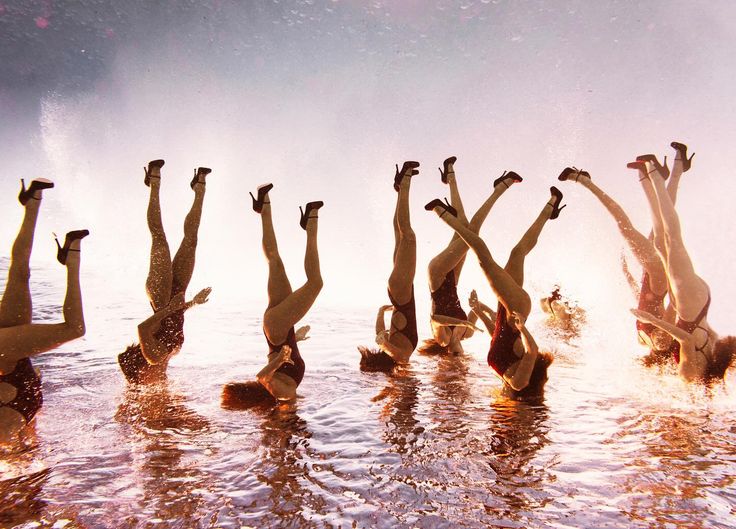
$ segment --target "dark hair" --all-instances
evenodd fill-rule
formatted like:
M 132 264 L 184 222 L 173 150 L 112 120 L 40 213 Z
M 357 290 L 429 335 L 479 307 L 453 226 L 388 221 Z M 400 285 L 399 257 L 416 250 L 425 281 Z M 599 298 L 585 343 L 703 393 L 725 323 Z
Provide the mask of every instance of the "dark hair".
M 440 345 L 435 339 L 425 339 L 422 344 L 417 348 L 417 352 L 421 354 L 436 355 L 445 354 L 449 354 L 449 347 Z
M 513 397 L 521 399 L 538 397 L 542 395 L 548 378 L 547 370 L 555 358 L 549 353 L 545 352 L 539 352 L 537 357 L 527 386 L 520 391 L 516 391 L 507 386 L 507 389 Z
M 391 372 L 396 367 L 397 363 L 393 357 L 383 351 L 377 350 L 371 350 L 365 347 L 358 347 L 361 354 L 360 365 L 360 370 L 366 372 Z
M 736 336 L 730 336 L 720 339 L 715 343 L 713 351 L 713 360 L 708 362 L 705 374 L 706 381 L 711 381 L 717 379 L 724 379 L 726 371 L 732 363 L 736 352 Z
M 221 398 L 221 403 L 222 407 L 232 409 L 246 409 L 258 406 L 273 406 L 278 402 L 264 386 L 257 381 L 250 381 L 243 383 L 228 383 L 223 388 Z
M 118 355 L 118 362 L 122 371 L 128 382 L 136 384 L 141 383 L 145 377 L 150 365 L 145 358 L 142 353 L 140 344 L 135 343 L 128 346 L 124 352 Z

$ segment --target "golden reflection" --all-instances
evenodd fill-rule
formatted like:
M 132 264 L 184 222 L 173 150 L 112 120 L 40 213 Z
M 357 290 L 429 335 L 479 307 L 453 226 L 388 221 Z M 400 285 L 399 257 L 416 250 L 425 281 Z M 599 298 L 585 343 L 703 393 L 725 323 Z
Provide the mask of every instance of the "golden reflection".
M 409 367 L 396 371 L 387 377 L 387 384 L 378 395 L 373 398 L 374 402 L 383 401 L 383 406 L 379 415 L 385 426 L 383 440 L 395 447 L 397 452 L 401 454 L 409 453 L 417 442 L 418 437 L 424 431 L 416 417 L 416 410 L 418 402 L 419 391 L 418 387 L 419 383 L 416 377 Z
M 43 490 L 48 481 L 52 471 L 47 468 L 40 471 L 7 479 L 0 479 L 0 527 L 13 527 L 36 521 L 46 512 L 47 502 L 42 499 L 44 497 Z
M 170 392 L 167 385 L 163 383 L 152 387 L 127 389 L 123 401 L 118 408 L 115 419 L 122 424 L 130 426 L 130 439 L 133 459 L 132 463 L 138 484 L 142 489 L 139 512 L 142 520 L 156 518 L 181 522 L 198 520 L 208 507 L 200 491 L 207 489 L 212 479 L 199 470 L 197 461 L 192 459 L 203 452 L 208 453 L 211 449 L 199 447 L 201 435 L 211 430 L 210 422 L 187 406 L 184 397 Z

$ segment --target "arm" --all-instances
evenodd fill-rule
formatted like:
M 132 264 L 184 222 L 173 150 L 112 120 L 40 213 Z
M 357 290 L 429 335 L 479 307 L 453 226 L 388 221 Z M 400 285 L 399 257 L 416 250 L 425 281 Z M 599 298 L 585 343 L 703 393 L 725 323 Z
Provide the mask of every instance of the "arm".
M 385 312 L 393 309 L 393 305 L 384 305 L 379 308 L 376 319 L 375 328 L 376 336 L 384 334 L 388 332 L 385 326 Z
M 268 364 L 260 371 L 256 375 L 258 382 L 262 385 L 278 400 L 289 400 L 296 397 L 296 382 L 288 376 L 281 373 L 276 376 L 276 371 L 285 363 L 292 364 L 291 355 L 291 346 L 285 345 L 275 354 L 270 354 Z
M 634 278 L 629 269 L 623 250 L 621 256 L 621 262 L 622 270 L 631 290 L 637 300 L 640 296 L 640 290 L 638 282 Z
M 483 323 L 486 328 L 487 332 L 491 335 L 493 334 L 495 326 L 495 322 L 496 316 L 494 311 L 490 311 L 490 314 L 478 307 L 471 309 L 472 314 L 476 315 Z
M 525 326 L 524 318 L 518 312 L 512 312 L 512 322 L 521 333 L 521 337 L 525 352 L 521 359 L 504 373 L 503 378 L 514 390 L 520 391 L 527 387 L 531 375 L 538 355 L 538 348 L 535 341 Z

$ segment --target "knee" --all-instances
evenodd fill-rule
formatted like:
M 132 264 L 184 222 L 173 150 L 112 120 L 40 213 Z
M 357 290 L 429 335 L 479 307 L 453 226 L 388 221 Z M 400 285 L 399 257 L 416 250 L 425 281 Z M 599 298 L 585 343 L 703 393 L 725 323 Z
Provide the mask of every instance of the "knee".
M 21 264 L 12 263 L 9 274 L 9 278 L 13 281 L 18 281 L 28 283 L 30 279 L 31 273 L 30 267 L 26 261 Z
M 403 243 L 404 242 L 411 242 L 416 243 L 416 237 L 415 233 L 413 229 L 409 228 L 409 229 L 400 230 L 400 237 Z
M 323 286 L 323 280 L 321 274 L 318 273 L 308 279 L 308 283 L 313 290 L 318 293 L 322 290 Z
M 525 257 L 527 252 L 522 244 L 517 244 L 511 251 L 509 257 L 509 261 L 516 261 Z

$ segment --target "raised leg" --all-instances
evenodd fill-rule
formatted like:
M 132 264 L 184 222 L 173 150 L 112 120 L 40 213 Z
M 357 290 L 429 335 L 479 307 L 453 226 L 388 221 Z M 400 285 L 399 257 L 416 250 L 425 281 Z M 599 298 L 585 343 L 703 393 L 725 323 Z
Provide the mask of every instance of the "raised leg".
M 581 176 L 577 181 L 590 191 L 604 206 L 615 220 L 620 232 L 639 263 L 648 274 L 651 288 L 657 294 L 664 294 L 668 289 L 667 276 L 661 260 L 651 241 L 635 228 L 621 206 L 597 186 L 590 178 Z
M 160 178 L 152 178 L 150 182 L 150 195 L 147 213 L 147 221 L 152 241 L 148 276 L 146 282 L 146 290 L 153 309 L 156 311 L 168 304 L 171 298 L 171 294 L 173 273 L 169 246 L 165 234 L 161 217 L 160 198 Z M 151 173 L 155 175 L 154 171 L 159 171 L 155 168 Z
M 496 263 L 484 241 L 456 218 L 438 207 L 434 210 L 445 223 L 455 230 L 465 242 L 477 255 L 481 268 L 486 276 L 492 289 L 498 298 L 508 311 L 516 311 L 527 317 L 531 309 L 531 301 L 528 295 L 507 271 Z
M 705 281 L 696 274 L 691 260 L 682 240 L 680 221 L 671 199 L 667 191 L 663 178 L 656 171 L 649 174 L 649 178 L 653 186 L 664 231 L 664 239 L 667 259 L 666 268 L 670 286 L 670 291 L 674 298 L 678 315 L 685 320 L 694 320 L 698 315 L 709 298 L 709 288 Z
M 264 199 L 265 201 L 261 211 L 262 231 L 262 246 L 269 268 L 267 288 L 269 301 L 268 306 L 268 310 L 279 304 L 290 295 L 292 294 L 292 289 L 281 258 L 279 252 L 272 220 L 270 198 L 267 193 Z
M 317 210 L 313 210 L 306 226 L 307 238 L 305 257 L 305 271 L 307 279 L 304 285 L 288 295 L 276 305 L 270 305 L 264 315 L 264 331 L 271 343 L 281 343 L 286 339 L 289 329 L 304 317 L 313 304 L 322 288 L 323 284 L 321 275 L 317 243 L 317 231 L 318 227 Z
M 0 305 L 0 327 L 10 327 L 30 323 L 32 316 L 32 300 L 29 287 L 30 271 L 29 263 L 32 250 L 35 228 L 41 203 L 40 199 L 31 199 L 26 203 L 23 221 L 11 251 L 11 259 L 6 286 Z
M 182 292 L 186 291 L 194 271 L 197 244 L 198 240 L 198 231 L 201 219 L 205 189 L 205 184 L 196 184 L 194 188 L 195 197 L 191 208 L 185 219 L 184 226 L 184 236 L 172 262 L 172 297 Z
M 405 176 L 402 180 L 398 194 L 395 218 L 395 239 L 394 266 L 388 281 L 388 288 L 393 298 L 400 304 L 407 303 L 411 297 L 416 268 L 416 237 L 410 223 L 409 196 L 411 177 Z
M 550 201 L 543 208 L 541 212 L 510 253 L 505 269 L 514 280 L 519 287 L 523 287 L 524 275 L 524 266 L 525 258 L 537 244 L 539 236 L 544 226 L 549 219 L 554 207 Z

